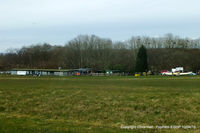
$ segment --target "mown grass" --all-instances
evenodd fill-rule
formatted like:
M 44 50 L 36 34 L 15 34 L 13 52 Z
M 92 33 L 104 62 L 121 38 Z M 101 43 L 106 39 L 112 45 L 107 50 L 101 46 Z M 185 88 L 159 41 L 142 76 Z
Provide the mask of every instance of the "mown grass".
M 50 132 L 54 133 L 59 132 L 78 132 L 76 133 L 95 132 L 99 133 L 102 132 L 181 132 L 200 132 L 200 76 L 178 77 L 163 77 L 159 76 L 149 77 L 141 77 L 137 78 L 133 77 L 38 77 L 0 76 L 0 133 L 15 132 L 23 132 L 27 133 L 40 132 Z M 152 126 L 161 125 L 195 125 L 197 129 L 134 129 L 130 130 L 124 129 L 120 129 L 121 125 L 129 126 L 134 125 L 141 125 Z

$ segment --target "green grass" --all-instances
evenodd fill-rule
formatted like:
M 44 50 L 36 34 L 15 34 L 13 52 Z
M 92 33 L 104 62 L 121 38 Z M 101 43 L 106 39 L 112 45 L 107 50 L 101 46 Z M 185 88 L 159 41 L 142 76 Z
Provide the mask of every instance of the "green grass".
M 160 76 L 148 77 L 141 77 L 137 78 L 133 77 L 46 77 L 0 76 L 0 133 L 22 133 L 20 132 L 28 133 L 42 132 L 58 133 L 62 132 L 77 133 L 94 132 L 98 133 L 105 132 L 179 132 L 200 132 L 200 76 L 176 77 L 165 77 Z M 138 125 L 154 126 L 159 125 L 195 125 L 197 129 L 135 129 L 131 130 L 125 129 L 120 129 L 121 125 L 129 126 L 133 125 L 137 126 Z

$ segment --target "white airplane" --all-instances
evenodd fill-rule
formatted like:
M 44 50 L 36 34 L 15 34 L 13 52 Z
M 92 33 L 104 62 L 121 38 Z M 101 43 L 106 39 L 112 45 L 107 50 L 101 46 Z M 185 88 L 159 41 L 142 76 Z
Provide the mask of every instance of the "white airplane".
M 175 75 L 173 76 L 178 76 L 181 75 L 179 76 L 190 75 L 197 75 L 195 73 L 191 72 L 163 72 L 160 74 L 170 76 Z

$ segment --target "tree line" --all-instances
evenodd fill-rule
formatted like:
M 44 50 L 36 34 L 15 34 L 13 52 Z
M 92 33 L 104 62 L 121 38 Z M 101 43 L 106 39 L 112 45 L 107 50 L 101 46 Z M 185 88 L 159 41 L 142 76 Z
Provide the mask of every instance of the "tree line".
M 93 35 L 80 35 L 73 39 L 63 46 L 53 46 L 46 43 L 33 45 L 10 51 L 9 52 L 0 54 L 0 69 L 3 70 L 15 68 L 46 69 L 57 69 L 59 66 L 63 69 L 90 68 L 94 71 L 105 70 L 111 69 L 112 70 L 119 70 L 123 72 L 135 72 L 136 60 L 138 49 L 142 46 L 146 47 L 147 51 L 147 57 L 148 69 L 155 72 L 158 72 L 164 69 L 169 70 L 174 67 L 181 66 L 187 71 L 196 71 L 200 70 L 200 39 L 181 38 L 170 34 L 168 34 L 162 37 L 133 37 L 126 41 L 113 42 L 111 39 L 103 38 Z

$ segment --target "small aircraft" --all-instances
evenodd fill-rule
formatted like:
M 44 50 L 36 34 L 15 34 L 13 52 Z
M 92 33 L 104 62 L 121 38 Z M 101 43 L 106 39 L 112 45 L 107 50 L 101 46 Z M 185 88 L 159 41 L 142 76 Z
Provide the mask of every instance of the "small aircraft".
M 191 72 L 172 72 L 166 71 L 168 72 L 161 72 L 161 75 L 174 76 L 172 75 L 176 76 L 180 76 L 191 75 L 197 75 L 195 73 Z
M 170 76 L 175 75 L 173 76 L 178 76 L 181 75 L 179 76 L 190 75 L 197 75 L 195 73 L 191 72 L 183 72 L 183 67 L 175 67 L 177 68 L 172 68 L 172 71 L 163 70 L 161 71 L 161 75 L 166 75 Z

